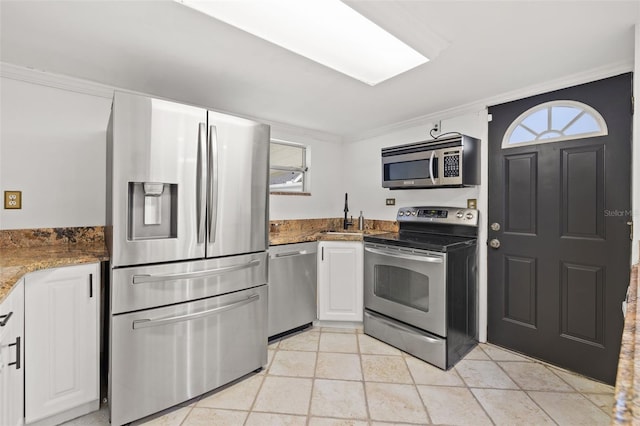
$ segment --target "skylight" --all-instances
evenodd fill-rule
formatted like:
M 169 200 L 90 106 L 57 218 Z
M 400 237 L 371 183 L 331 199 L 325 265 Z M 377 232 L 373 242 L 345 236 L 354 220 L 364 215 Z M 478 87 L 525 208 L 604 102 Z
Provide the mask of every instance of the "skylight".
M 428 62 L 427 58 L 345 4 L 338 0 L 238 0 L 232 1 L 174 0 L 176 1 L 326 66 L 372 86 Z

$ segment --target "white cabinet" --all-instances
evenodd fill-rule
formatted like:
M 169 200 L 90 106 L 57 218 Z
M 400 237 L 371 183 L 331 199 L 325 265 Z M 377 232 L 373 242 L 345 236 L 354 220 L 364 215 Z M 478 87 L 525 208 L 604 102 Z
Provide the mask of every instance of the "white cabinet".
M 24 372 L 24 361 L 23 357 L 24 351 L 24 281 L 20 280 L 0 306 L 0 426 L 17 426 L 23 424 Z
M 363 317 L 363 246 L 362 242 L 337 241 L 320 241 L 318 248 L 318 318 L 321 320 L 362 322 Z
M 56 424 L 99 409 L 99 324 L 100 272 L 99 263 L 44 270 L 29 274 L 25 279 L 25 424 Z

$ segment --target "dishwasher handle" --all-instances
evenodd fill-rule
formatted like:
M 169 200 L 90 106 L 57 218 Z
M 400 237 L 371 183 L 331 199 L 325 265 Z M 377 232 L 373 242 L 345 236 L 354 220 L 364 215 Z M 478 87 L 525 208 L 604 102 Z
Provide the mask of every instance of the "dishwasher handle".
M 301 251 L 296 251 L 272 254 L 270 257 L 273 258 L 277 258 L 294 256 L 310 254 L 307 250 L 299 250 Z
M 151 319 L 142 319 L 133 321 L 133 329 L 145 328 L 165 325 L 173 323 L 198 319 L 226 311 L 231 310 L 250 303 L 256 301 L 261 297 L 258 293 L 239 301 L 222 306 L 196 313 L 163 318 Z
M 260 260 L 254 259 L 247 263 L 207 270 L 163 275 L 133 275 L 133 284 L 156 282 L 183 279 L 190 279 L 206 277 L 225 273 L 250 268 L 260 263 Z
M 423 262 L 434 263 L 442 263 L 444 262 L 442 257 L 434 256 L 425 256 L 398 252 L 394 251 L 377 249 L 366 247 L 364 251 L 370 252 L 376 254 L 398 258 L 407 260 L 411 260 Z

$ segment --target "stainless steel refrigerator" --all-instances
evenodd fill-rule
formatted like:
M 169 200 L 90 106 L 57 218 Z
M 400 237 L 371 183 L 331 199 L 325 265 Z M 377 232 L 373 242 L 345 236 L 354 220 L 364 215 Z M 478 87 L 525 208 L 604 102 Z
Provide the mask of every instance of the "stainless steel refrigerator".
M 111 281 L 109 287 L 109 400 L 112 425 L 125 424 L 195 397 L 260 368 L 267 360 L 267 234 L 269 126 L 259 123 L 193 106 L 116 91 L 107 133 L 107 214 L 106 239 L 110 253 Z

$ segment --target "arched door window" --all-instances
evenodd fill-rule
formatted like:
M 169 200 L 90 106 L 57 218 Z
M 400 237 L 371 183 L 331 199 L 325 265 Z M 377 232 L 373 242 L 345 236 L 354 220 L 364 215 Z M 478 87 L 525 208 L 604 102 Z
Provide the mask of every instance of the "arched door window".
M 608 131 L 606 123 L 601 115 L 594 109 L 588 105 L 579 102 L 566 100 L 558 100 L 538 105 L 524 112 L 510 125 L 505 134 L 502 143 L 502 148 L 511 148 L 528 145 L 553 142 L 596 136 L 607 135 Z

